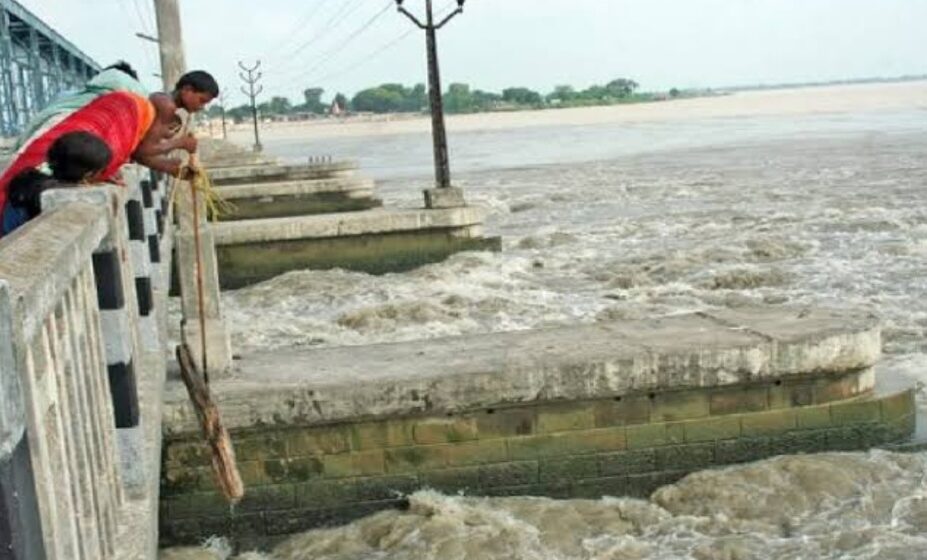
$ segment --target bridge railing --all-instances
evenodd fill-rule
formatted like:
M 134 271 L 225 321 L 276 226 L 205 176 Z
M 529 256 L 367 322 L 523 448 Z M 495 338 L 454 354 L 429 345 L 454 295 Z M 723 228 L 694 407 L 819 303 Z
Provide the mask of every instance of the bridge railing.
M 127 187 L 73 188 L 44 193 L 42 214 L 0 242 L 0 403 L 0 509 L 11 511 L 5 517 L 0 511 L 0 555 L 12 551 L 12 558 L 42 558 L 68 559 L 107 559 L 119 557 L 116 535 L 122 511 L 133 492 L 122 455 L 141 438 L 139 386 L 136 370 L 145 352 L 163 352 L 153 292 L 163 287 L 169 268 L 161 262 L 162 240 L 158 232 L 158 189 L 136 169 L 126 169 Z

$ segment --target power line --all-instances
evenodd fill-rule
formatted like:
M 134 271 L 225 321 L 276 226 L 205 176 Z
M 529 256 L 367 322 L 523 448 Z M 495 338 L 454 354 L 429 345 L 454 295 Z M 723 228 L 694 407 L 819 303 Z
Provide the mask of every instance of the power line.
M 140 4 L 139 0 L 133 0 L 133 2 L 139 22 L 142 28 L 142 31 L 146 33 L 151 33 L 153 29 L 149 20 L 145 16 L 144 12 Z
M 410 29 L 399 36 L 376 49 L 366 56 L 348 65 L 342 69 L 325 75 L 315 80 L 320 82 L 347 74 L 366 64 L 379 56 L 398 44 L 404 39 L 413 33 L 416 29 Z M 438 17 L 442 19 L 453 10 L 454 0 L 449 0 L 442 8 L 443 14 Z M 312 70 L 331 60 L 331 57 L 310 70 L 307 75 L 311 74 Z M 382 15 L 382 11 L 375 16 L 374 21 Z
M 277 51 L 281 49 L 305 27 L 321 12 L 328 0 L 319 0 L 319 2 L 302 17 L 292 29 L 286 34 L 284 38 L 266 51 L 265 55 L 270 55 L 273 51 Z
M 350 34 L 342 41 L 320 55 L 321 60 L 316 64 L 304 72 L 291 77 L 294 79 L 301 79 L 312 74 L 321 67 L 330 62 L 347 45 L 374 25 L 393 5 L 393 0 L 389 0 L 386 5 L 360 27 Z
M 345 2 L 323 26 L 321 32 L 298 46 L 291 52 L 287 54 L 287 61 L 282 66 L 283 69 L 298 62 L 296 56 L 325 37 L 333 30 L 339 26 L 363 4 L 366 0 L 354 0 L 353 4 L 349 1 Z
M 357 60 L 338 71 L 330 73 L 316 79 L 319 83 L 346 75 L 374 60 L 398 44 L 403 40 L 415 32 L 415 29 L 409 29 L 401 35 L 385 44 L 361 59 Z

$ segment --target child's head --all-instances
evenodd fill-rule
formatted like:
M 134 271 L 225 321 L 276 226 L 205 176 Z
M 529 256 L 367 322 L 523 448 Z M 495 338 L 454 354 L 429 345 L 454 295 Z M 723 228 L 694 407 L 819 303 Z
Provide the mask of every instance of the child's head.
M 113 64 L 103 69 L 103 70 L 107 70 L 114 69 L 119 71 L 127 75 L 135 80 L 139 80 L 138 75 L 134 68 L 126 61 L 120 60 Z
M 174 97 L 176 104 L 191 113 L 195 113 L 201 110 L 219 95 L 219 85 L 212 75 L 204 71 L 197 70 L 186 73 L 177 81 L 174 92 Z
M 112 152 L 106 143 L 96 135 L 86 132 L 72 132 L 63 135 L 54 142 L 49 149 L 46 158 L 56 180 L 63 183 L 77 183 L 98 181 L 104 170 L 109 166 L 112 156 Z

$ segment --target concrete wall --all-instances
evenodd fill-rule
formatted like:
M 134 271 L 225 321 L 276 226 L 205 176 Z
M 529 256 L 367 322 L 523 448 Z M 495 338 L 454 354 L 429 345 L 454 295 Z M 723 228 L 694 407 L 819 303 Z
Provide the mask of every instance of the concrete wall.
M 912 391 L 876 398 L 871 396 L 871 372 L 864 370 L 838 375 L 776 380 L 734 387 L 630 394 L 612 398 L 570 402 L 544 402 L 455 413 L 351 421 L 319 426 L 262 426 L 234 433 L 239 464 L 248 493 L 233 513 L 214 489 L 206 451 L 196 438 L 179 436 L 166 442 L 162 469 L 161 544 L 193 543 L 211 534 L 227 535 L 246 547 L 265 545 L 283 535 L 305 529 L 342 523 L 384 508 L 403 507 L 405 494 L 424 488 L 486 496 L 517 495 L 594 498 L 604 495 L 648 496 L 653 490 L 696 470 L 788 453 L 862 449 L 907 438 L 913 432 L 915 411 Z
M 139 175 L 127 168 L 128 188 L 106 187 L 51 191 L 43 195 L 43 214 L 0 242 L 0 436 L 0 557 L 81 560 L 155 558 L 156 530 L 152 506 L 157 500 L 157 488 L 149 484 L 147 497 L 132 476 L 134 451 L 143 446 L 141 430 L 143 419 L 139 387 L 144 379 L 164 377 L 163 344 L 152 304 L 162 267 L 153 257 L 163 247 L 157 229 L 156 200 L 167 194 L 149 184 L 144 197 Z M 146 518 L 132 515 L 139 500 L 147 499 L 150 511 Z M 131 544 L 124 534 L 130 518 L 142 522 L 131 530 Z M 161 357 L 160 363 L 146 359 L 146 347 Z M 130 551 L 136 543 L 148 543 L 140 555 Z M 150 421 L 160 432 L 160 408 Z M 158 477 L 150 470 L 146 482 Z M 145 458 L 149 465 L 158 456 Z

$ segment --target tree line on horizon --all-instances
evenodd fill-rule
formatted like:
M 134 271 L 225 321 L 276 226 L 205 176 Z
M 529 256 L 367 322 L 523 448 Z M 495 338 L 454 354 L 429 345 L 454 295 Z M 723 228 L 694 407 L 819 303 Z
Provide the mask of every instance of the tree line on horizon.
M 475 89 L 464 83 L 451 83 L 444 94 L 445 111 L 450 114 L 606 105 L 649 101 L 683 96 L 687 94 L 673 87 L 667 94 L 639 92 L 639 84 L 632 79 L 618 78 L 603 85 L 596 85 L 580 90 L 568 85 L 557 86 L 547 95 L 525 87 L 509 87 L 498 93 Z M 358 91 L 351 99 L 342 93 L 336 93 L 328 103 L 321 100 L 326 90 L 316 87 L 304 89 L 302 103 L 294 103 L 284 96 L 274 96 L 256 106 L 262 118 L 298 117 L 305 118 L 328 114 L 335 104 L 341 112 L 362 113 L 418 113 L 428 111 L 429 101 L 426 85 L 420 83 L 410 87 L 397 83 L 388 83 Z M 237 123 L 251 118 L 251 105 L 245 104 L 226 110 L 226 114 Z M 213 105 L 208 112 L 210 117 L 219 117 L 223 108 Z

